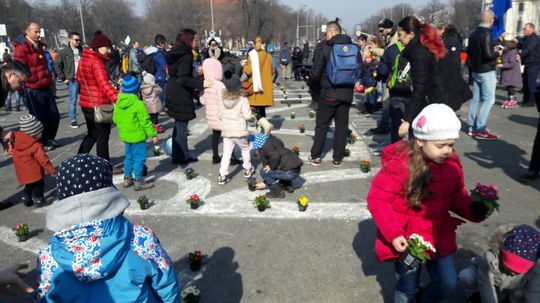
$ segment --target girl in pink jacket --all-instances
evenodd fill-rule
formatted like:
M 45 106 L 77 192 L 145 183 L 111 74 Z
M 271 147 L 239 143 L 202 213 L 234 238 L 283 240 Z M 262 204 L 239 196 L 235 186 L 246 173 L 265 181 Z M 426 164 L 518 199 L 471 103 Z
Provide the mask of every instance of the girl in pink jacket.
M 205 87 L 204 91 L 200 98 L 201 104 L 205 105 L 207 123 L 210 130 L 212 130 L 212 140 L 213 164 L 221 163 L 221 157 L 219 156 L 218 147 L 222 129 L 221 122 L 218 118 L 218 108 L 220 101 L 219 93 L 221 89 L 226 88 L 222 82 L 222 77 L 223 73 L 221 64 L 217 59 L 210 58 L 203 61 L 203 71 L 205 80 L 212 80 L 212 85 L 208 87 Z
M 488 214 L 488 208 L 482 203 L 473 203 L 464 184 L 464 179 L 460 161 L 452 149 L 459 134 L 461 123 L 451 108 L 443 104 L 431 104 L 423 109 L 413 122 L 414 140 L 397 142 L 385 148 L 382 157 L 382 168 L 373 180 L 367 199 L 369 210 L 377 227 L 377 237 L 375 248 L 378 261 L 393 261 L 398 279 L 395 294 L 395 302 L 414 302 L 415 298 L 421 302 L 438 302 L 449 296 L 457 285 L 457 277 L 452 254 L 457 250 L 456 237 L 457 226 L 465 222 L 451 215 L 450 211 L 462 217 L 475 222 L 483 221 Z M 407 249 L 407 239 L 413 234 L 420 235 L 433 246 L 436 252 L 430 251 L 430 259 L 426 265 L 431 278 L 431 283 L 417 294 L 421 266 L 409 269 L 398 259 Z

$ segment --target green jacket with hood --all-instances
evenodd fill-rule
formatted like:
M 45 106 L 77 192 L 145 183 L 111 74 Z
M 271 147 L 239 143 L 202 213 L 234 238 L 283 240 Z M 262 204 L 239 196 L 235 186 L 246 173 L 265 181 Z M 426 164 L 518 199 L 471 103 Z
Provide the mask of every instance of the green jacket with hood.
M 121 141 L 128 143 L 137 143 L 144 142 L 147 137 L 156 137 L 157 133 L 153 126 L 146 108 L 143 102 L 134 94 L 119 93 L 113 116 L 113 122 L 117 125 Z

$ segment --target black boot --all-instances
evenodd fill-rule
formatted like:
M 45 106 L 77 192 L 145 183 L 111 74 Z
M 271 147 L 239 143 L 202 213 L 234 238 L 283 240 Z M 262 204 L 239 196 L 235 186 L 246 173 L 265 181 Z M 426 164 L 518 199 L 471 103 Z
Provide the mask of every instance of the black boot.
M 292 187 L 292 182 L 290 181 L 280 181 L 284 190 L 288 192 L 289 193 L 294 193 L 295 190 L 293 186 Z
M 46 205 L 46 200 L 43 198 L 33 198 L 34 204 L 36 208 L 40 208 Z
M 142 176 L 145 177 L 148 175 L 148 168 L 145 164 L 143 167 L 143 171 Z
M 33 200 L 29 197 L 23 195 L 21 199 L 21 200 L 26 207 L 30 207 L 33 206 Z
M 285 194 L 281 185 L 279 182 L 277 182 L 270 186 L 270 191 L 265 195 L 269 198 L 284 198 L 285 196 Z

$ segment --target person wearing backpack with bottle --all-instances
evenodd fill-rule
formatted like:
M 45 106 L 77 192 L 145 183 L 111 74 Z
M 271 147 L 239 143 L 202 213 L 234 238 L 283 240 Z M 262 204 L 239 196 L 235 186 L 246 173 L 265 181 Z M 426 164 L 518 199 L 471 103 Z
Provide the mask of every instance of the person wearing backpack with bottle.
M 321 162 L 321 156 L 330 124 L 334 119 L 335 127 L 333 145 L 333 166 L 338 167 L 342 166 L 346 143 L 349 118 L 349 110 L 353 99 L 354 85 L 363 72 L 362 59 L 358 46 L 354 44 L 349 36 L 342 34 L 342 30 L 337 19 L 327 23 L 325 36 L 326 40 L 322 42 L 320 51 L 316 51 L 310 77 L 311 81 L 320 82 L 320 99 L 316 119 L 315 136 L 308 162 L 314 166 L 319 166 Z

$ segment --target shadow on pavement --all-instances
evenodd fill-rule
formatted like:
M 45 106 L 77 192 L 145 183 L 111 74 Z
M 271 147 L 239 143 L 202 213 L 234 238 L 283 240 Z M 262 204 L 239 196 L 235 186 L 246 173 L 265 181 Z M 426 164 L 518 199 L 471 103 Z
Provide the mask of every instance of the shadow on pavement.
M 202 267 L 200 272 L 190 272 L 187 257 L 184 257 L 174 263 L 175 270 L 177 274 L 181 289 L 195 284 L 201 291 L 201 302 L 239 303 L 243 295 L 243 286 L 242 275 L 238 272 L 239 264 L 234 259 L 235 251 L 229 247 L 221 247 L 215 251 L 212 255 L 205 258 L 203 257 Z
M 520 124 L 529 126 L 536 127 L 538 123 L 538 118 L 531 117 L 520 115 L 513 114 L 509 116 L 508 117 L 508 118 L 510 121 L 515 122 Z M 534 136 L 533 137 L 532 135 L 531 140 L 534 140 Z
M 384 299 L 384 302 L 393 302 L 393 295 L 396 281 L 392 264 L 389 262 L 381 263 L 377 262 L 374 247 L 376 236 L 376 227 L 372 219 L 368 219 L 358 223 L 358 232 L 355 236 L 352 243 L 353 248 L 360 260 L 362 265 L 362 269 L 366 277 L 375 276 L 377 281 L 380 285 L 381 289 L 381 294 Z

